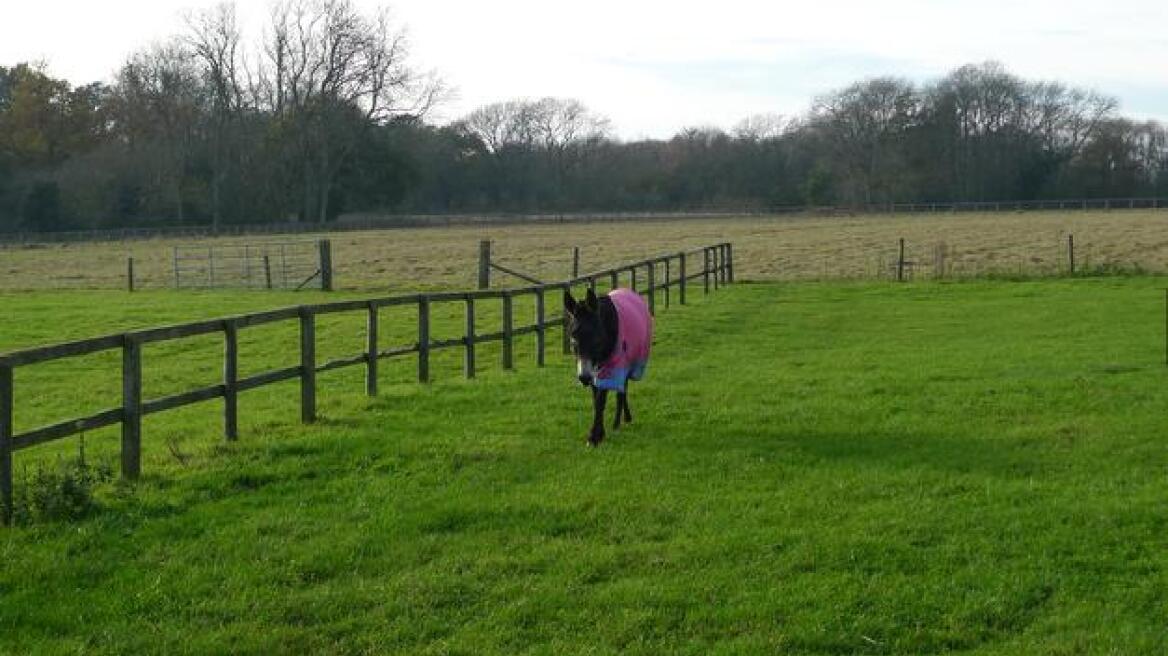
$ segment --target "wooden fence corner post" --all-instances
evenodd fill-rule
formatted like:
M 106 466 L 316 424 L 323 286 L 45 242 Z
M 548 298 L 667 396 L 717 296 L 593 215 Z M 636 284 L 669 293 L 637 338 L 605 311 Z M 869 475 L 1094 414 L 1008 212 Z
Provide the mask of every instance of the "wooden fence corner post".
M 127 334 L 123 347 L 123 404 L 121 458 L 122 475 L 125 480 L 136 480 L 140 474 L 141 454 L 142 380 L 141 343 Z
M 573 248 L 573 254 L 572 279 L 579 277 L 580 261 L 580 250 L 578 246 Z
M 331 247 L 331 242 L 327 239 L 319 240 L 319 263 L 321 275 L 321 287 L 323 291 L 333 291 L 333 273 Z
M 468 294 L 466 298 L 465 329 L 466 348 L 465 352 L 464 369 L 464 376 L 469 379 L 475 377 L 476 361 L 475 363 L 476 330 L 475 307 L 475 300 L 473 296 Z
M 430 300 L 428 296 L 422 294 L 418 299 L 418 380 L 422 383 L 429 382 L 430 323 Z
M 490 278 L 491 248 L 491 240 L 480 240 L 479 259 L 478 282 L 478 289 L 484 290 L 489 288 Z
M 502 294 L 503 327 L 502 365 L 505 370 L 509 370 L 513 369 L 513 300 L 512 293 L 508 291 Z
M 303 305 L 299 310 L 300 338 L 300 356 L 301 418 L 303 423 L 313 423 L 316 419 L 316 390 L 315 325 L 314 314 L 311 308 Z
M 734 283 L 734 266 L 733 247 L 732 243 L 727 243 L 726 247 L 727 249 L 728 277 L 728 283 Z
M 535 290 L 536 314 L 536 363 L 538 367 L 543 367 L 545 363 L 546 330 L 545 325 L 545 298 L 544 287 L 540 286 Z
M 224 365 L 223 374 L 224 396 L 224 435 L 226 440 L 233 441 L 238 440 L 238 331 L 236 321 L 227 319 L 224 323 Z
M 128 257 L 127 262 L 127 286 L 128 292 L 133 293 L 135 290 L 135 282 L 134 261 L 134 257 Z
M 13 368 L 9 365 L 0 363 L 0 524 L 9 525 L 12 521 L 14 509 L 13 504 L 13 484 L 12 439 L 14 432 L 13 412 L 14 406 L 14 385 Z
M 367 310 L 366 379 L 366 395 L 374 398 L 378 393 L 379 331 L 379 308 L 375 302 L 369 302 Z
M 679 260 L 679 305 L 686 305 L 687 274 L 686 265 L 686 252 L 682 252 L 678 254 Z

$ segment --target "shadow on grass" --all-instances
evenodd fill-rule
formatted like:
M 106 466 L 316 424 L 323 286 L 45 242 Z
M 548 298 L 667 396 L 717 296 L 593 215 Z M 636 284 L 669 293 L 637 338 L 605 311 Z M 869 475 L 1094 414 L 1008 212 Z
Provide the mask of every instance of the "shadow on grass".
M 742 452 L 751 457 L 786 457 L 810 466 L 843 464 L 850 466 L 889 469 L 928 469 L 956 474 L 976 474 L 1010 478 L 1032 476 L 1041 472 L 1045 464 L 1041 456 L 1022 444 L 985 437 L 885 431 L 855 432 L 777 430 L 773 432 L 761 432 L 756 428 L 732 428 L 721 431 L 705 440 L 693 441 L 686 445 L 688 449 L 709 452 Z

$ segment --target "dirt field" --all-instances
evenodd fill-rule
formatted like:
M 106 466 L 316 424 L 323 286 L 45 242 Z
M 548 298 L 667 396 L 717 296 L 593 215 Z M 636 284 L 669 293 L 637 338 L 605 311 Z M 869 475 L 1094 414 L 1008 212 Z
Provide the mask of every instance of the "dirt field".
M 934 276 L 939 245 L 944 245 L 944 274 L 953 276 L 1002 275 L 1048 275 L 1067 270 L 1067 235 L 1074 234 L 1077 269 L 1112 267 L 1162 272 L 1168 269 L 1168 210 L 1101 212 L 1056 212 L 755 218 L 486 227 L 482 226 L 335 233 L 329 236 L 333 242 L 336 286 L 342 289 L 379 290 L 470 287 L 475 283 L 478 240 L 493 239 L 496 261 L 544 279 L 563 279 L 570 271 L 572 246 L 581 246 L 583 271 L 724 240 L 734 243 L 738 279 L 870 278 L 889 275 L 897 256 L 897 239 L 906 238 L 906 259 L 915 262 L 915 276 Z M 140 288 L 165 288 L 173 285 L 171 254 L 175 245 L 193 243 L 189 240 L 147 240 L 121 243 L 53 245 L 0 249 L 0 289 L 124 288 L 127 256 L 135 259 L 137 283 Z M 198 241 L 202 244 L 240 244 L 249 240 L 236 237 Z M 519 283 L 499 273 L 498 284 Z M 320 236 L 303 235 L 286 240 L 311 240 Z M 254 237 L 254 243 L 284 238 Z

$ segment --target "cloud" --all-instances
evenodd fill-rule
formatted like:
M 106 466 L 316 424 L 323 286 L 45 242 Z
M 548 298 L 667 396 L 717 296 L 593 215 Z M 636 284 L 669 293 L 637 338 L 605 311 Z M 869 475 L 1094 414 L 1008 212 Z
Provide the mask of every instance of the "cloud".
M 685 125 L 712 124 L 728 127 L 741 118 L 758 112 L 801 113 L 816 96 L 866 77 L 887 74 L 923 83 L 965 64 L 994 59 L 1026 79 L 1053 79 L 1119 96 L 1125 110 L 1147 117 L 1168 118 L 1168 31 L 1168 4 L 1160 0 L 1065 1 L 1031 0 L 885 0 L 804 2 L 601 0 L 583 3 L 512 0 L 473 2 L 446 0 L 390 0 L 396 18 L 409 26 L 415 60 L 422 68 L 435 69 L 459 90 L 459 99 L 443 111 L 450 119 L 488 102 L 553 95 L 577 98 L 611 118 L 621 136 L 667 136 Z M 181 29 L 181 9 L 214 4 L 214 0 L 110 1 L 87 3 L 42 0 L 8 7 L 0 32 L 0 64 L 42 57 L 49 60 L 53 72 L 76 82 L 107 79 L 130 52 Z M 266 3 L 242 1 L 238 8 L 252 38 L 259 36 Z M 355 0 L 373 9 L 375 0 Z

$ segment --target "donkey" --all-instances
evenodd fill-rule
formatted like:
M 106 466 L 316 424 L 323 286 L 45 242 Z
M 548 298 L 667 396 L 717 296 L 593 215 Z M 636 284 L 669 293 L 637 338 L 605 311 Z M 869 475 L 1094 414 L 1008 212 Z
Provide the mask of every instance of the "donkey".
M 617 408 L 613 425 L 613 430 L 619 430 L 622 421 L 631 422 L 632 416 L 628 402 L 627 385 L 629 380 L 641 380 L 648 362 L 653 328 L 653 322 L 644 299 L 636 292 L 622 288 L 613 290 L 600 299 L 590 287 L 583 301 L 577 302 L 567 289 L 564 293 L 564 306 L 570 317 L 569 327 L 572 349 L 577 358 L 577 376 L 582 385 L 591 389 L 593 400 L 593 424 L 587 441 L 595 448 L 605 438 L 604 415 L 609 390 L 617 392 Z

